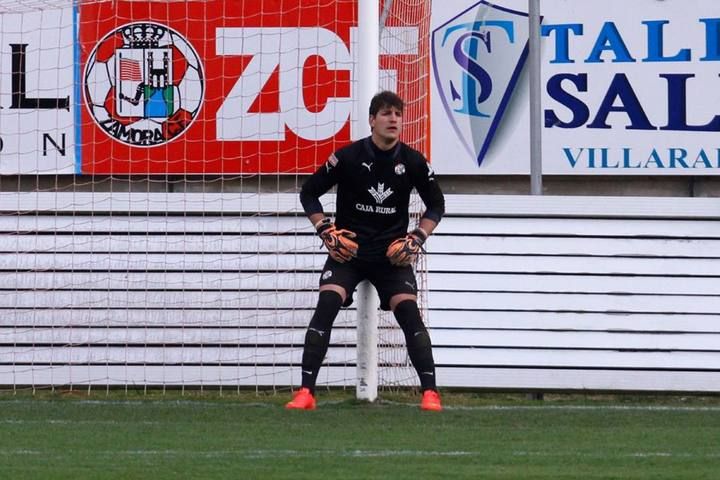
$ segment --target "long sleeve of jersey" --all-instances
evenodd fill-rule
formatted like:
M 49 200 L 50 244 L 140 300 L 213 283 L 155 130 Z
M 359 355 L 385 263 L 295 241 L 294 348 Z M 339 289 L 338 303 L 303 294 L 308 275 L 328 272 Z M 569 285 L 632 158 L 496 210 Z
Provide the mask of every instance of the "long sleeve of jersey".
M 319 198 L 334 186 L 338 181 L 338 170 L 340 167 L 337 159 L 333 153 L 325 163 L 318 168 L 302 185 L 300 195 L 300 201 L 307 216 L 318 213 L 324 213 L 323 208 Z
M 426 210 L 422 217 L 432 220 L 439 223 L 445 212 L 445 203 L 444 196 L 435 177 L 433 169 L 426 160 L 417 170 L 414 175 L 414 181 L 415 187 L 426 207 Z

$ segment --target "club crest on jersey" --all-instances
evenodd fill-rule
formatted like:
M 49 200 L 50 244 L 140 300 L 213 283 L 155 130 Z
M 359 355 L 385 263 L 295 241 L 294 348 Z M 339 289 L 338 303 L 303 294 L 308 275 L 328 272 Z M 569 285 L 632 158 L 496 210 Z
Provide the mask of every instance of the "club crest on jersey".
M 482 0 L 433 31 L 432 36 L 433 67 L 436 86 L 445 111 L 454 130 L 465 149 L 480 167 L 483 161 L 509 102 L 527 57 L 528 47 L 528 14 L 493 5 L 489 1 Z
M 373 197 L 378 204 L 382 204 L 386 199 L 394 193 L 390 187 L 386 191 L 383 183 L 378 183 L 377 189 L 371 187 L 368 191 Z
M 406 171 L 405 165 L 401 163 L 400 163 L 395 166 L 394 170 L 397 176 L 398 175 L 403 175 Z
M 87 106 L 93 119 L 104 132 L 117 141 L 133 146 L 150 147 L 167 143 L 182 135 L 198 115 L 204 95 L 204 76 L 199 56 L 187 40 L 177 32 L 160 23 L 140 22 L 122 26 L 108 33 L 95 47 L 87 61 L 84 74 L 84 91 Z

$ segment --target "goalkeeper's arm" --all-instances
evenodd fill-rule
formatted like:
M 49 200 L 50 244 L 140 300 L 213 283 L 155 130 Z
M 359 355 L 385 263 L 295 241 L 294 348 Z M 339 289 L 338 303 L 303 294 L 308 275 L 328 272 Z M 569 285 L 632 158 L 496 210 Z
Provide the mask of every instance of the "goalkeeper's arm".
M 414 184 L 427 208 L 420 220 L 418 227 L 404 237 L 398 239 L 391 243 L 386 252 L 387 257 L 392 265 L 399 266 L 412 265 L 423 250 L 423 245 L 441 220 L 445 210 L 445 203 L 443 193 L 434 177 L 434 173 L 424 157 L 420 156 L 420 168 L 413 169 Z
M 417 228 L 421 229 L 425 235 L 425 239 L 431 235 L 437 226 L 438 222 L 426 217 L 422 217 Z
M 322 166 L 303 183 L 300 194 L 300 200 L 307 217 L 313 225 L 331 257 L 336 261 L 342 263 L 346 262 L 357 256 L 358 245 L 353 239 L 357 236 L 354 232 L 343 229 L 337 229 L 331 219 L 326 217 L 319 197 L 336 183 L 334 174 L 338 168 L 328 168 Z

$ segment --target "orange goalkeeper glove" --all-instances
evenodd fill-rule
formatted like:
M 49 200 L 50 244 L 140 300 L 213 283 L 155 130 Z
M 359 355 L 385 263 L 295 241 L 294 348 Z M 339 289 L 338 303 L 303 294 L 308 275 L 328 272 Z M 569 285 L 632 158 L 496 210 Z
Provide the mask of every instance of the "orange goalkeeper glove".
M 392 265 L 403 267 L 413 264 L 416 260 L 418 255 L 423 251 L 422 247 L 428 236 L 426 232 L 420 228 L 416 228 L 405 236 L 394 241 L 390 244 L 387 250 L 386 255 Z
M 331 258 L 340 263 L 344 263 L 357 256 L 358 244 L 352 239 L 356 237 L 355 233 L 349 230 L 343 229 L 337 229 L 330 218 L 324 218 L 314 226 L 319 236 L 322 240 Z

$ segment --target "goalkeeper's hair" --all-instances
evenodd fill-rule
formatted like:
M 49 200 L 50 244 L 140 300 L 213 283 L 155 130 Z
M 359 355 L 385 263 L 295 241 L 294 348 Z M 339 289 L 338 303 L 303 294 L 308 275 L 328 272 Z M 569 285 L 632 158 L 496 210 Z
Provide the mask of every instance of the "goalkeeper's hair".
M 375 95 L 370 102 L 369 111 L 370 116 L 375 116 L 383 108 L 393 107 L 402 112 L 404 111 L 404 102 L 400 96 L 393 92 L 389 91 L 382 91 Z

